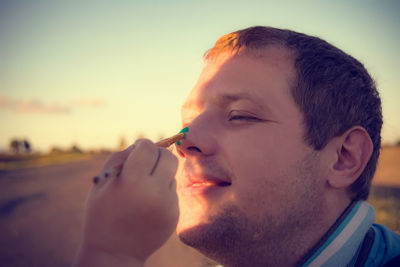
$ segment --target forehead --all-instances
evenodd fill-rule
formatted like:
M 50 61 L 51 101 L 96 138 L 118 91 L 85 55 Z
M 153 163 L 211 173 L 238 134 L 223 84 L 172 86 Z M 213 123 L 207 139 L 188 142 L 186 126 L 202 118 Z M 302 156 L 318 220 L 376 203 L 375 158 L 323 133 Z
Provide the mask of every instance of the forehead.
M 262 108 L 279 100 L 290 97 L 290 89 L 294 82 L 295 76 L 293 56 L 287 49 L 275 46 L 266 48 L 261 52 L 256 55 L 249 53 L 233 56 L 229 54 L 222 54 L 217 58 L 206 63 L 195 86 L 190 93 L 182 108 L 182 113 L 188 110 L 202 108 L 207 104 L 223 105 L 238 101 L 249 101 L 257 105 Z

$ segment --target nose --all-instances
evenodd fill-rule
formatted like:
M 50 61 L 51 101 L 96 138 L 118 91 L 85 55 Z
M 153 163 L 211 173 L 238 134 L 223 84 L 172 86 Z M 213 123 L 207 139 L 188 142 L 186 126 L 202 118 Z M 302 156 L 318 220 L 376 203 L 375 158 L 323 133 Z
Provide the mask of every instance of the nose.
M 189 131 L 185 133 L 185 138 L 180 141 L 180 145 L 176 145 L 176 149 L 180 157 L 199 156 L 209 156 L 215 154 L 218 148 L 217 147 L 218 143 L 217 141 L 215 129 L 213 121 L 210 117 L 199 115 L 188 125 Z

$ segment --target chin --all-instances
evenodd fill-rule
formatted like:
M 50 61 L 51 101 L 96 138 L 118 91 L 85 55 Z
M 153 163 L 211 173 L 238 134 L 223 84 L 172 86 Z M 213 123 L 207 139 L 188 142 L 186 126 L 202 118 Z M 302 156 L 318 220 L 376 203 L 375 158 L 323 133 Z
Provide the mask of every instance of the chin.
M 238 214 L 238 210 L 233 207 L 225 210 L 217 215 L 212 216 L 207 218 L 207 222 L 202 222 L 187 224 L 183 224 L 182 220 L 178 225 L 177 233 L 181 241 L 185 244 L 195 249 L 207 257 L 223 265 L 230 266 L 246 266 L 249 261 L 241 262 L 242 256 L 244 252 L 243 248 L 248 248 L 252 249 L 255 243 L 253 232 L 257 228 L 251 226 L 246 218 L 242 214 Z
M 228 249 L 232 246 L 227 245 L 227 238 L 234 242 L 235 238 L 219 230 L 217 225 L 213 224 L 207 224 L 203 223 L 195 226 L 190 227 L 186 227 L 182 229 L 177 232 L 179 238 L 184 244 L 193 248 L 207 257 L 213 260 L 217 261 L 221 263 L 223 262 L 221 255 L 226 255 L 232 249 Z
M 186 216 L 182 216 L 182 212 L 177 227 L 177 234 L 183 243 L 196 249 L 208 257 L 215 260 L 220 261 L 220 255 L 223 255 L 228 252 L 230 253 L 236 249 L 239 240 L 243 240 L 243 220 L 237 216 L 237 209 L 231 208 L 218 213 L 219 214 L 206 217 L 202 216 L 189 216 L 195 213 L 186 214 Z

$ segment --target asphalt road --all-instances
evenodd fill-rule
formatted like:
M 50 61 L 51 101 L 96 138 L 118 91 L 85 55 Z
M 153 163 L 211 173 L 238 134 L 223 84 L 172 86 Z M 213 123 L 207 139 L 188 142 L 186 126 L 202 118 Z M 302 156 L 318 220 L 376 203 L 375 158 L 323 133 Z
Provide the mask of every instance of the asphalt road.
M 15 267 L 30 266 L 50 267 L 59 266 L 70 266 L 77 250 L 80 238 L 86 197 L 92 182 L 92 178 L 102 167 L 106 158 L 100 156 L 93 159 L 57 165 L 11 171 L 0 171 L 0 266 L 11 266 Z M 180 266 L 208 266 L 208 261 L 193 250 L 181 244 L 174 234 L 162 249 L 153 255 L 145 267 Z

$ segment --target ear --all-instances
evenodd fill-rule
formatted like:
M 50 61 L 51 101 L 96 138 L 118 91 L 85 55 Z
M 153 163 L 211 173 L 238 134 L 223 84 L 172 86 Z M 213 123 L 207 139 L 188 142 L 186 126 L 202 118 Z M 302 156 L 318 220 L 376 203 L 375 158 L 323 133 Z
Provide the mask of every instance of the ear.
M 329 185 L 335 188 L 345 188 L 349 186 L 361 175 L 371 156 L 373 149 L 372 141 L 367 131 L 362 126 L 354 126 L 338 137 L 332 140 L 334 142 L 336 156 L 330 168 L 330 174 L 328 180 Z

